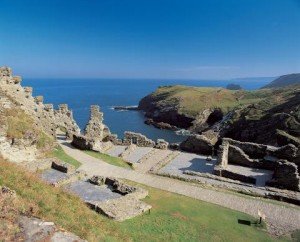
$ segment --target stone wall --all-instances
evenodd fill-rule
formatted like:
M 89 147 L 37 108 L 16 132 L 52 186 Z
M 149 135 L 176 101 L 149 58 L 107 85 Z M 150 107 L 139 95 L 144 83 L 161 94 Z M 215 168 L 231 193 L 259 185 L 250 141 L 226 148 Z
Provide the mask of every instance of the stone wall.
M 16 105 L 22 109 L 33 118 L 37 126 L 41 126 L 42 129 L 47 133 L 53 136 L 57 135 L 56 134 L 56 130 L 58 127 L 62 127 L 66 129 L 68 133 L 79 133 L 80 129 L 73 118 L 72 111 L 68 109 L 67 105 L 60 105 L 58 110 L 53 110 L 53 105 L 43 103 L 44 99 L 43 96 L 39 96 L 33 97 L 32 94 L 33 90 L 32 87 L 22 87 L 21 84 L 22 79 L 18 76 L 13 76 L 11 68 L 5 67 L 0 67 L 0 88 L 3 93 Z
M 103 124 L 103 114 L 104 113 L 100 112 L 100 107 L 97 105 L 91 105 L 90 110 L 90 118 L 87 125 L 86 124 L 85 132 L 85 136 L 89 137 L 87 138 L 97 139 L 101 141 L 110 134 L 110 132 L 107 126 Z
M 82 150 L 93 150 L 94 145 L 94 141 L 83 135 L 78 134 L 74 134 L 73 137 L 72 142 L 71 144 L 75 147 Z
M 233 172 L 225 169 L 228 164 L 233 164 L 248 167 L 259 169 L 265 169 L 275 171 L 272 180 L 268 182 L 268 186 L 272 186 L 287 189 L 298 191 L 300 182 L 298 168 L 297 164 L 292 163 L 297 160 L 300 153 L 296 145 L 290 144 L 280 147 L 272 147 L 260 144 L 236 141 L 231 139 L 224 138 L 222 144 L 219 149 L 218 156 L 218 161 L 214 169 L 214 174 L 247 182 L 252 180 L 242 176 L 238 174 L 233 174 Z M 260 157 L 258 158 L 252 158 L 254 157 Z M 283 159 L 288 159 L 289 161 Z
M 229 146 L 229 142 L 225 140 L 224 140 L 222 144 L 220 146 L 218 152 L 218 165 L 219 165 L 224 168 L 226 168 L 228 164 L 228 156 Z
M 78 134 L 80 133 L 80 129 L 73 117 L 73 113 L 72 110 L 70 110 L 67 104 L 60 104 L 58 108 L 58 110 L 54 110 L 54 112 L 56 128 L 64 128 L 69 136 L 72 134 Z
M 155 142 L 154 141 L 139 133 L 137 133 L 126 131 L 124 134 L 123 145 L 125 145 L 136 144 L 137 146 L 144 147 L 153 147 L 155 146 Z
M 260 144 L 248 142 L 243 142 L 235 140 L 228 138 L 223 138 L 223 141 L 227 141 L 230 145 L 235 146 L 243 150 L 250 158 L 255 159 L 263 158 L 266 155 L 267 147 L 268 149 L 267 145 Z
M 291 162 L 289 162 L 285 160 L 280 160 L 277 164 L 276 168 L 274 169 L 274 173 L 273 177 L 271 181 L 267 182 L 267 185 L 283 189 L 287 189 L 296 191 L 300 191 L 300 178 L 297 165 Z

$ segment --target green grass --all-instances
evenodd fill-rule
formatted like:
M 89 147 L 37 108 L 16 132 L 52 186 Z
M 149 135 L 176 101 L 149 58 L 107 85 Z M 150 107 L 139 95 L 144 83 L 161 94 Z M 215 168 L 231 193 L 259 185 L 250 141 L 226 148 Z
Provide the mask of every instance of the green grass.
M 53 156 L 63 161 L 72 165 L 76 168 L 78 168 L 81 164 L 80 162 L 70 156 L 65 153 L 63 149 L 59 146 L 55 147 L 52 153 Z
M 170 105 L 178 104 L 180 112 L 188 115 L 195 116 L 200 112 L 208 108 L 219 108 L 225 112 L 233 108 L 238 106 L 257 102 L 261 100 L 261 95 L 258 93 L 250 92 L 242 90 L 236 91 L 229 90 L 222 88 L 200 87 L 191 87 L 176 85 L 178 86 L 171 86 L 161 87 L 156 90 L 152 95 L 156 99 L 161 100 L 163 106 L 166 102 L 169 106 Z
M 206 109 L 213 108 L 219 108 L 225 113 L 235 108 L 244 106 L 250 104 L 259 103 L 267 108 L 274 106 L 275 104 L 279 104 L 294 94 L 294 90 L 290 88 L 282 89 L 267 89 L 251 91 L 241 90 L 233 91 L 235 90 L 228 90 L 223 88 L 209 87 L 195 87 L 177 85 L 173 86 L 165 86 L 159 87 L 156 91 L 151 94 L 151 96 L 156 102 L 158 106 L 177 106 L 180 113 L 193 117 L 195 117 L 201 112 Z
M 109 155 L 93 151 L 83 151 L 87 154 L 94 157 L 95 158 L 100 159 L 105 162 L 110 164 L 113 165 L 125 168 L 132 169 L 132 166 L 131 166 L 125 161 L 121 158 L 115 157 L 113 157 Z
M 258 220 L 245 214 L 211 204 L 203 202 L 187 197 L 140 185 L 148 190 L 150 195 L 144 201 L 152 205 L 152 209 L 150 215 L 146 214 L 140 217 L 137 217 L 120 224 L 120 229 L 125 233 L 129 233 L 135 242 L 142 238 L 146 241 L 161 241 L 165 240 L 170 241 L 273 241 L 273 239 L 266 234 L 265 227 L 252 224 L 251 226 L 243 225 L 238 223 L 238 219 L 250 221 L 254 223 Z
M 112 221 L 96 213 L 90 209 L 77 197 L 67 193 L 59 188 L 50 186 L 41 181 L 34 175 L 26 172 L 15 164 L 0 160 L 0 185 L 5 185 L 16 191 L 18 196 L 19 202 L 17 207 L 15 204 L 13 209 L 32 216 L 36 216 L 48 221 L 52 221 L 63 228 L 78 235 L 79 236 L 90 241 L 161 241 L 165 240 L 172 241 L 283 241 L 269 236 L 263 228 L 238 224 L 238 219 L 242 219 L 255 222 L 256 219 L 245 214 L 183 196 L 156 189 L 145 187 L 149 191 L 149 195 L 144 201 L 152 205 L 151 212 L 123 222 L 118 222 Z

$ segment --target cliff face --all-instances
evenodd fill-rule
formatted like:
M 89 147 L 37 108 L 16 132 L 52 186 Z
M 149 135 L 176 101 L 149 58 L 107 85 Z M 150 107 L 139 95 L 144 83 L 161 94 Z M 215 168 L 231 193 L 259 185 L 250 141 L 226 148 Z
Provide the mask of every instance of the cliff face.
M 232 118 L 230 126 L 224 130 L 224 135 L 238 140 L 262 143 L 275 145 L 281 142 L 281 146 L 288 143 L 279 140 L 287 139 L 290 135 L 291 140 L 299 140 L 300 136 L 300 86 L 295 86 L 291 88 L 288 87 L 279 89 L 273 91 L 271 96 L 264 100 L 255 104 L 250 105 L 236 112 Z
M 153 121 L 157 123 L 162 122 L 182 128 L 186 129 L 190 127 L 195 119 L 192 115 L 181 113 L 179 109 L 180 101 L 175 98 L 169 102 L 163 100 L 163 96 L 148 95 L 142 99 L 139 103 L 139 109 L 145 111 L 145 117 L 153 119 Z
M 58 110 L 55 111 L 52 104 L 44 104 L 42 96 L 32 97 L 32 87 L 22 87 L 21 84 L 22 79 L 18 76 L 13 76 L 10 68 L 6 67 L 0 67 L 0 114 L 1 118 L 0 127 L 0 155 L 12 161 L 21 162 L 25 160 L 28 161 L 33 161 L 38 157 L 46 150 L 50 148 L 55 138 L 57 128 L 64 128 L 68 134 L 79 133 L 79 128 L 73 118 L 72 113 L 68 108 L 67 105 L 61 105 Z
M 180 128 L 185 128 L 199 134 L 205 135 L 206 133 L 217 132 L 219 137 L 229 137 L 243 141 L 249 141 L 267 144 L 277 144 L 280 135 L 282 140 L 294 138 L 284 137 L 285 133 L 297 139 L 300 137 L 299 130 L 300 115 L 299 111 L 300 99 L 300 86 L 295 86 L 276 89 L 264 89 L 250 92 L 246 91 L 232 91 L 219 88 L 201 88 L 177 86 L 162 87 L 158 89 L 153 93 L 143 98 L 139 104 L 139 108 L 145 111 L 145 115 L 157 122 L 165 122 Z
M 189 129 L 196 132 L 200 132 L 208 128 L 223 118 L 225 114 L 237 107 L 244 104 L 251 103 L 261 98 L 259 93 L 254 95 L 249 92 L 240 90 L 238 91 L 234 91 L 221 88 L 204 88 L 180 86 L 167 86 L 158 88 L 156 91 L 145 97 L 139 102 L 139 109 L 145 111 L 145 116 L 152 119 L 156 122 L 164 122 L 182 128 Z

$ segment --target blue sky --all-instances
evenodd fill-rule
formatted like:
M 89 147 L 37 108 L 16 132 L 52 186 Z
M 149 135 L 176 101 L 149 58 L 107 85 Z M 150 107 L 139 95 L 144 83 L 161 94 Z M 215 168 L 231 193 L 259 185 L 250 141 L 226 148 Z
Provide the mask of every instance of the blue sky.
M 138 78 L 214 79 L 224 79 L 238 77 L 265 76 L 274 76 L 300 71 L 300 0 L 180 0 L 80 0 L 0 0 L 0 65 L 7 65 L 12 67 L 15 73 L 28 77 L 95 77 Z

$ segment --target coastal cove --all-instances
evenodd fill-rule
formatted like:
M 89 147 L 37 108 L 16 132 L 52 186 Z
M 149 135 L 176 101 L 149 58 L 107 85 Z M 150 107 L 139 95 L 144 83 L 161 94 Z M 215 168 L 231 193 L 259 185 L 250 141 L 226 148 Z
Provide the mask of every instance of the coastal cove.
M 52 103 L 56 106 L 62 103 L 68 103 L 69 107 L 73 110 L 74 117 L 81 129 L 83 130 L 89 116 L 89 106 L 93 104 L 99 105 L 104 113 L 104 122 L 110 129 L 112 133 L 116 133 L 121 139 L 127 130 L 141 133 L 152 139 L 162 138 L 170 142 L 181 142 L 187 137 L 176 135 L 174 131 L 166 130 L 160 130 L 148 125 L 144 124 L 145 119 L 143 113 L 138 111 L 116 111 L 111 107 L 118 106 L 131 106 L 138 105 L 140 99 L 152 92 L 158 87 L 164 85 L 175 85 L 198 86 L 223 87 L 233 82 L 240 85 L 245 89 L 251 90 L 259 88 L 270 82 L 270 78 L 262 78 L 255 81 L 252 79 L 230 80 L 226 81 L 180 80 L 163 80 L 125 79 L 61 79 L 57 78 L 53 79 L 48 79 L 44 78 L 34 79 L 24 78 L 23 85 L 33 87 L 33 95 L 44 95 L 44 103 Z

